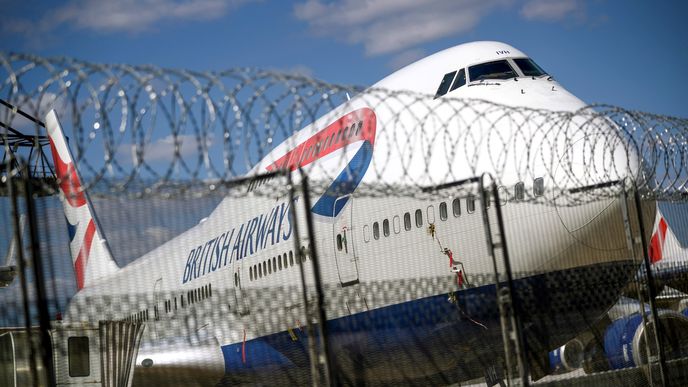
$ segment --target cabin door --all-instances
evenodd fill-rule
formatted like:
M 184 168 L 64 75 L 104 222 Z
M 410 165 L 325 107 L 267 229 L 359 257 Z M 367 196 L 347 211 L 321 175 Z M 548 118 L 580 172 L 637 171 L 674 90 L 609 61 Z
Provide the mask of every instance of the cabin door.
M 246 298 L 245 290 L 243 287 L 242 281 L 246 279 L 242 269 L 243 265 L 243 260 L 235 260 L 233 266 L 233 278 L 232 278 L 234 290 L 235 297 L 235 301 L 237 312 L 241 315 L 247 315 L 250 311 L 248 301 Z
M 353 211 L 353 198 L 350 194 L 339 198 L 334 202 L 333 215 L 336 214 L 337 209 L 341 208 L 333 224 L 334 251 L 340 280 L 342 287 L 346 286 L 353 285 L 359 282 L 357 263 L 357 258 L 355 248 L 354 232 L 352 219 Z
M 164 310 L 164 298 L 162 295 L 162 281 L 163 281 L 162 277 L 156 280 L 154 287 L 153 293 L 154 297 L 153 318 L 154 318 L 153 327 L 154 334 L 156 338 L 160 338 L 159 331 L 158 333 L 160 323 L 161 315 Z

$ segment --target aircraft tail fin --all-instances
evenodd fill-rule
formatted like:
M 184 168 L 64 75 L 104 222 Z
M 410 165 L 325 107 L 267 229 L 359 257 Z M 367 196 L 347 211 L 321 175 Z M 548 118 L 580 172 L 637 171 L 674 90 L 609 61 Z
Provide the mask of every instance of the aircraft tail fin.
M 50 110 L 46 117 L 46 127 L 49 137 L 56 175 L 58 179 L 60 195 L 63 207 L 70 239 L 70 250 L 75 273 L 78 290 L 90 285 L 96 280 L 111 275 L 120 269 L 113 258 L 106 241 L 99 227 L 91 202 L 82 186 L 82 180 L 79 175 L 60 123 L 54 110 Z
M 651 263 L 656 263 L 660 261 L 668 261 L 675 260 L 683 249 L 667 221 L 658 207 L 657 209 L 657 213 L 652 235 L 649 246 L 649 255 Z

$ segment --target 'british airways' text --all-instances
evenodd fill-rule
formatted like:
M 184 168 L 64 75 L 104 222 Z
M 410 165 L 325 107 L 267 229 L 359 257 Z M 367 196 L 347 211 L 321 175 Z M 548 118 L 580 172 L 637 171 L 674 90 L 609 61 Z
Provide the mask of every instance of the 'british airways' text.
M 240 260 L 248 257 L 265 248 L 268 243 L 272 246 L 290 238 L 292 233 L 292 217 L 290 213 L 291 206 L 288 201 L 272 208 L 269 213 L 261 214 L 243 223 L 239 227 L 235 227 L 194 248 L 189 252 L 184 271 L 182 284 L 215 271 L 230 264 L 235 260 Z M 295 198 L 294 203 L 299 199 Z

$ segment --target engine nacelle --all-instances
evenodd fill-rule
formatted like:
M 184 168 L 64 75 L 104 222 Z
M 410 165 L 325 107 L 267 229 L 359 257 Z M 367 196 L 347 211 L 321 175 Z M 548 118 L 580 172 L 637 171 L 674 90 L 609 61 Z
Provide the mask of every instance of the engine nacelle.
M 604 335 L 604 350 L 611 369 L 619 369 L 647 364 L 648 356 L 653 357 L 657 356 L 658 352 L 654 336 L 655 322 L 649 313 L 645 316 L 648 321 L 647 326 L 643 325 L 643 319 L 641 313 L 634 313 L 614 320 L 607 328 Z M 660 323 L 662 335 L 660 336 L 661 344 L 664 348 L 665 360 L 688 356 L 688 318 L 682 314 L 672 311 L 663 310 L 658 312 L 657 319 Z
M 151 386 L 155 385 L 176 386 L 197 386 L 216 385 L 223 377 L 225 372 L 224 361 L 219 343 L 215 338 L 208 337 L 191 344 L 188 338 L 175 338 L 164 340 L 153 345 L 146 343 L 142 344 L 137 356 L 133 382 L 134 386 Z
M 551 374 L 558 374 L 570 372 L 579 368 L 582 366 L 584 359 L 584 344 L 578 339 L 573 339 L 562 346 L 554 350 L 549 353 L 550 369 Z

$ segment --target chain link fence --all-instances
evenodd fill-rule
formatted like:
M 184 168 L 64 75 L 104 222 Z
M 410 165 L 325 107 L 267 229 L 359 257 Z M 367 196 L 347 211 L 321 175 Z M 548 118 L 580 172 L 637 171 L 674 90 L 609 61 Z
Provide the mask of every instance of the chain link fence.
M 500 105 L 480 100 L 436 99 L 410 92 L 332 85 L 302 76 L 250 69 L 198 72 L 141 66 L 95 64 L 67 58 L 45 58 L 19 54 L 0 54 L 0 117 L 3 146 L 2 251 L 7 251 L 0 297 L 0 379 L 6 384 L 128 383 L 136 385 L 296 384 L 679 385 L 687 384 L 683 358 L 688 354 L 688 318 L 686 314 L 686 148 L 687 119 L 594 105 L 574 112 L 557 112 Z M 120 269 L 79 289 L 74 266 L 80 257 L 78 224 L 65 216 L 59 198 L 67 199 L 49 147 L 43 119 L 51 108 L 57 112 L 79 172 L 81 190 L 89 194 L 104 242 Z

